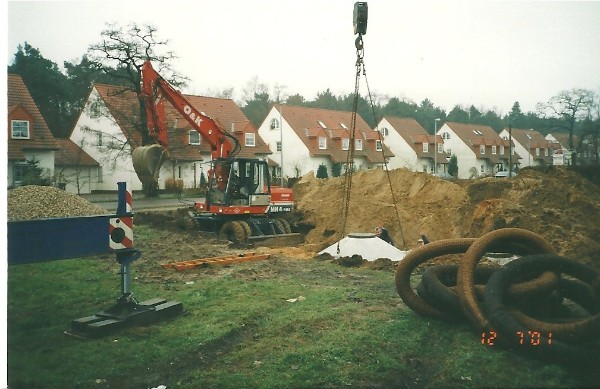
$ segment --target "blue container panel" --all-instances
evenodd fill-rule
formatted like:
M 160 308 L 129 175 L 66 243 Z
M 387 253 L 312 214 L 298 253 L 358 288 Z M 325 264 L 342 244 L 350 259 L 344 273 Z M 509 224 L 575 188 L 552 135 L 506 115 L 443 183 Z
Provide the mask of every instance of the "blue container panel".
M 8 222 L 7 228 L 8 264 L 21 264 L 95 255 L 110 252 L 109 241 L 109 219 L 115 215 L 103 215 L 99 216 L 93 216 L 66 218 L 45 219 Z

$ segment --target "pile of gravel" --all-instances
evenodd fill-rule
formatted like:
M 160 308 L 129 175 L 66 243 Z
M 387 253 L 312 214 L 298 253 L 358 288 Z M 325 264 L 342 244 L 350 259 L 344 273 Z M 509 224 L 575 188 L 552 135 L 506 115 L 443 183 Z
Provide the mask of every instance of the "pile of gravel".
M 54 218 L 101 215 L 110 213 L 103 208 L 92 203 L 78 196 L 53 187 L 43 186 L 29 185 L 16 188 L 8 191 L 7 202 L 7 217 L 9 221 Z

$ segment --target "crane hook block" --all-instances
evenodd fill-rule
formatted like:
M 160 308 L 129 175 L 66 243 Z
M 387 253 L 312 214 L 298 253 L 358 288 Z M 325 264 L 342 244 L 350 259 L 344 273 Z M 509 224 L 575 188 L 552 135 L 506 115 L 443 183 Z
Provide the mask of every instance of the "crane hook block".
M 366 34 L 367 26 L 368 13 L 368 9 L 367 2 L 356 2 L 354 5 L 353 18 L 354 34 L 358 34 L 362 35 Z

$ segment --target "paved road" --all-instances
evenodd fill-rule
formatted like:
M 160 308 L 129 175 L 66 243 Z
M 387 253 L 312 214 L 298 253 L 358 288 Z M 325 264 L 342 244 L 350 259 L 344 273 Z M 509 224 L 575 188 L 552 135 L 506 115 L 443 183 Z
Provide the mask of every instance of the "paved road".
M 134 196 L 132 206 L 134 212 L 138 211 L 159 210 L 171 210 L 181 208 L 186 208 L 192 206 L 197 201 L 201 200 L 201 198 L 188 197 L 179 199 L 175 198 L 149 198 L 141 197 L 135 198 Z M 115 194 L 113 200 L 110 200 L 108 195 L 96 196 L 92 195 L 86 196 L 87 200 L 106 209 L 111 212 L 116 211 L 117 205 L 117 195 Z

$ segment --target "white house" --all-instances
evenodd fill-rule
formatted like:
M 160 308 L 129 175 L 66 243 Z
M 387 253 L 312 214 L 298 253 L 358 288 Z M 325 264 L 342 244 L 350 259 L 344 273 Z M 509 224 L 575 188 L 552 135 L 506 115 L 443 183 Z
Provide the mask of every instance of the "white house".
M 283 176 L 287 178 L 294 177 L 299 177 L 311 171 L 316 174 L 320 165 L 325 165 L 329 176 L 333 176 L 334 166 L 340 167 L 342 173 L 345 166 L 350 148 L 352 116 L 351 112 L 283 105 L 274 105 L 258 129 L 259 135 L 263 138 L 273 152 L 271 160 L 279 166 L 274 168 L 276 175 L 279 175 L 278 170 L 283 165 Z M 384 160 L 388 160 L 394 155 L 383 143 L 378 132 L 371 129 L 361 117 L 357 115 L 354 135 L 354 169 L 370 169 L 383 166 Z
M 98 181 L 99 163 L 90 156 L 82 149 L 69 139 L 56 139 L 60 146 L 59 150 L 55 153 L 55 174 L 57 186 L 68 192 L 78 194 L 87 194 L 91 193 L 92 189 Z
M 415 119 L 409 118 L 402 118 L 390 116 L 385 116 L 378 125 L 377 129 L 382 135 L 384 139 L 384 144 L 391 150 L 394 155 L 390 160 L 388 167 L 391 169 L 404 168 L 414 171 L 418 171 L 434 173 L 434 165 L 437 161 L 436 173 L 447 173 L 448 155 L 444 150 L 444 141 L 441 136 L 430 135 Z M 437 146 L 437 156 L 434 154 Z
M 490 176 L 501 170 L 508 170 L 509 160 L 509 145 L 508 141 L 501 138 L 490 126 L 450 122 L 446 122 L 436 133 L 443 138 L 445 152 L 449 155 L 456 155 L 458 166 L 458 178 L 467 179 L 482 176 Z M 518 158 L 514 153 L 513 148 L 513 164 Z
M 35 162 L 42 173 L 43 177 L 51 181 L 54 174 L 54 168 L 55 152 L 59 149 L 59 145 L 53 136 L 21 77 L 15 74 L 8 74 L 7 83 L 8 125 L 7 160 L 7 183 L 9 187 L 22 185 L 31 162 Z
M 547 139 L 540 133 L 532 129 L 520 129 L 512 128 L 509 134 L 509 130 L 505 129 L 500 133 L 500 137 L 505 140 L 509 140 L 509 135 L 512 139 L 515 152 L 520 157 L 519 167 L 534 166 L 545 166 L 553 164 L 554 149 L 556 148 L 555 143 Z M 518 163 L 514 162 L 515 166 Z
M 141 136 L 138 130 L 141 126 L 139 101 L 134 92 L 123 87 L 103 84 L 95 84 L 89 95 L 84 108 L 74 127 L 70 139 L 81 147 L 100 164 L 97 182 L 92 185 L 93 190 L 113 190 L 120 181 L 128 182 L 131 190 L 140 190 L 142 186 L 133 168 L 131 157 L 132 149 L 142 145 Z M 182 181 L 184 188 L 200 187 L 202 174 L 207 175 L 209 167 L 211 148 L 202 137 L 174 107 L 168 104 L 165 107 L 168 126 L 168 147 L 170 158 L 162 167 L 159 177 L 159 188 L 164 188 L 168 180 Z M 187 95 L 183 95 L 194 107 L 220 124 L 223 129 L 232 133 L 242 146 L 239 156 L 260 158 L 266 160 L 271 152 L 243 113 L 233 100 Z

